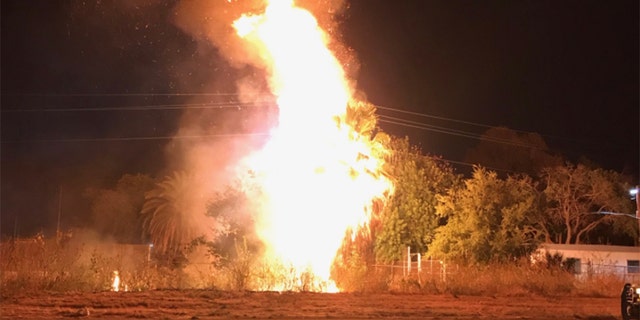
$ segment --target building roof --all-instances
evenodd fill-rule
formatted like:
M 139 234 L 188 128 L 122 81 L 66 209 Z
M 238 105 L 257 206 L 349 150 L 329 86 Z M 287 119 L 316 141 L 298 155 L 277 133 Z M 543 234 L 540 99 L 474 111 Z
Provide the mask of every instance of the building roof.
M 615 252 L 619 252 L 640 253 L 640 247 L 636 246 L 627 246 L 605 245 L 578 244 L 559 244 L 545 243 L 540 245 L 540 249 L 552 250 L 571 251 L 588 251 Z

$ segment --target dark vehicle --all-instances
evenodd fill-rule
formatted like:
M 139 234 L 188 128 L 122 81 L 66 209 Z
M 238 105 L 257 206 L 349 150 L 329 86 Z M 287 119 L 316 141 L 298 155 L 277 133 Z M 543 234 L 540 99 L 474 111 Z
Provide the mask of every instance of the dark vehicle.
M 621 311 L 623 320 L 640 320 L 640 285 L 633 285 L 629 283 L 626 283 L 623 288 L 621 296 Z

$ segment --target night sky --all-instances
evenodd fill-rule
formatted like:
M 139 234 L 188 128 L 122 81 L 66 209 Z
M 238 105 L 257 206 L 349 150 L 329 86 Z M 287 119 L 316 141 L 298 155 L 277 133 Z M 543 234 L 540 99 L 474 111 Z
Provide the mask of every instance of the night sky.
M 382 129 L 397 136 L 407 135 L 427 153 L 463 163 L 465 152 L 479 143 L 478 136 L 491 125 L 541 134 L 551 149 L 574 161 L 585 157 L 604 167 L 633 176 L 636 184 L 639 171 L 639 31 L 638 1 L 487 1 L 352 0 L 340 8 L 334 22 L 341 40 L 357 59 L 356 86 L 369 101 L 381 107 L 378 113 L 449 129 L 434 131 L 381 122 Z M 209 135 L 250 133 L 246 118 L 256 118 L 252 108 L 226 106 L 237 103 L 235 82 L 242 77 L 258 77 L 261 71 L 239 66 L 222 58 L 218 47 L 176 24 L 176 1 L 79 1 L 40 1 L 2 0 L 1 5 L 1 230 L 3 235 L 27 235 L 40 230 L 50 232 L 54 229 L 60 204 L 63 227 L 83 223 L 87 206 L 83 191 L 89 187 L 109 187 L 124 173 L 144 173 L 159 178 L 172 166 L 168 146 L 171 137 L 179 133 L 185 118 L 185 107 L 212 106 L 201 119 Z M 472 137 L 452 134 L 449 130 L 462 130 Z M 198 133 L 194 139 L 207 139 Z

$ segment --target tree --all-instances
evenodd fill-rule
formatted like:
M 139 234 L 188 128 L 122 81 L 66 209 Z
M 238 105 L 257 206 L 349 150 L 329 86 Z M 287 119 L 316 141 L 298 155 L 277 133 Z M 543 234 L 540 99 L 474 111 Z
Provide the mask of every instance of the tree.
M 351 128 L 350 135 L 352 139 L 362 141 L 371 147 L 371 154 L 368 155 L 360 154 L 364 157 L 374 157 L 377 159 L 386 159 L 390 154 L 388 148 L 391 143 L 391 137 L 382 131 L 377 125 L 376 107 L 370 103 L 359 101 L 350 101 L 347 106 L 346 112 L 342 120 L 336 119 L 339 125 L 343 122 L 347 124 Z M 376 175 L 381 173 L 368 172 L 371 174 Z M 383 169 L 381 174 L 387 174 Z
M 534 177 L 539 173 L 541 169 L 549 166 L 553 166 L 562 164 L 562 158 L 551 153 L 543 138 L 539 134 L 527 132 L 521 132 L 509 129 L 505 127 L 495 127 L 489 129 L 482 135 L 479 143 L 476 147 L 469 150 L 466 156 L 466 161 L 481 165 L 484 167 L 511 173 L 524 173 Z
M 509 259 L 525 256 L 535 250 L 537 244 L 529 218 L 536 208 L 536 194 L 534 185 L 530 177 L 522 176 L 510 176 L 503 180 L 495 172 L 487 170 L 481 167 L 475 167 L 471 178 L 465 180 L 463 185 L 457 188 L 452 188 L 444 195 L 438 197 L 438 204 L 436 209 L 439 215 L 447 219 L 447 224 L 437 229 L 436 236 L 429 249 L 429 255 L 437 257 L 458 260 L 463 260 L 473 263 L 485 263 L 491 261 L 505 261 Z
M 395 185 L 394 193 L 380 215 L 381 229 L 377 235 L 375 249 L 377 258 L 383 261 L 393 261 L 401 259 L 403 252 L 407 246 L 411 246 L 413 252 L 425 252 L 434 238 L 436 228 L 440 226 L 443 221 L 436 213 L 437 196 L 446 192 L 446 190 L 456 183 L 459 178 L 454 174 L 452 168 L 444 163 L 434 158 L 422 155 L 418 148 L 410 145 L 408 139 L 394 139 L 390 144 L 392 155 L 388 162 L 388 172 Z
M 370 218 L 366 225 L 347 230 L 332 264 L 330 272 L 331 277 L 339 288 L 349 291 L 364 290 L 367 283 L 366 279 L 372 271 L 370 267 L 375 261 L 375 240 L 381 228 L 382 211 L 388 204 L 388 193 L 384 196 L 373 200 Z M 371 149 L 369 154 L 360 154 L 359 157 L 367 158 L 372 157 L 383 161 L 377 162 L 381 167 L 366 172 L 377 178 L 391 178 L 390 170 L 393 166 L 388 164 L 389 160 L 393 158 L 392 141 L 390 137 L 377 127 L 377 117 L 375 113 L 376 109 L 372 104 L 360 101 L 350 101 L 347 107 L 346 113 L 343 118 L 336 120 L 339 126 L 343 123 L 347 124 L 350 129 L 349 134 L 351 139 L 365 143 Z
M 254 221 L 250 211 L 250 201 L 245 193 L 238 187 L 229 186 L 222 192 L 218 192 L 208 201 L 206 215 L 215 219 L 216 223 L 215 234 L 212 240 L 209 244 L 212 253 L 219 258 L 221 263 L 227 263 L 237 258 L 240 252 L 244 252 L 248 254 L 256 254 L 262 247 L 261 241 L 256 233 Z M 242 244 L 243 251 L 238 250 L 238 244 Z
M 91 190 L 87 191 L 88 196 L 92 198 L 91 214 L 94 229 L 103 235 L 113 237 L 116 241 L 126 243 L 138 243 L 142 240 L 141 236 L 142 232 L 142 221 L 140 214 L 143 206 L 145 193 L 153 187 L 153 181 L 149 176 L 140 174 L 125 174 L 119 180 L 114 189 L 105 189 Z
M 541 178 L 544 185 L 544 192 L 546 208 L 545 214 L 546 218 L 538 224 L 546 235 L 546 239 L 550 241 L 579 244 L 597 227 L 604 224 L 614 224 L 616 219 L 628 219 L 610 213 L 624 213 L 635 212 L 628 196 L 629 185 L 625 183 L 625 179 L 618 173 L 600 168 L 593 168 L 582 164 L 574 165 L 567 163 L 566 165 L 547 168 L 542 171 Z M 627 232 L 632 232 L 632 229 L 626 228 Z M 560 232 L 550 232 L 555 229 Z
M 204 205 L 200 207 L 204 196 L 202 191 L 197 189 L 198 184 L 195 176 L 182 172 L 175 172 L 172 176 L 168 176 L 162 181 L 156 184 L 155 188 L 147 193 L 142 211 L 144 221 L 143 227 L 154 245 L 154 249 L 160 254 L 177 255 L 184 254 L 189 245 L 196 239 L 204 235 L 210 225 L 206 219 Z

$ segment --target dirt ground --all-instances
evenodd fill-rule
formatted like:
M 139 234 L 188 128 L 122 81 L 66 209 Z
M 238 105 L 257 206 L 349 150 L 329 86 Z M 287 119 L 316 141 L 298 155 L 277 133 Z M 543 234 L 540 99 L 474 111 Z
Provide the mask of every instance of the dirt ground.
M 4 299 L 0 304 L 0 319 L 51 319 L 82 318 L 121 319 L 141 318 L 156 319 L 302 319 L 506 319 L 620 319 L 619 298 L 545 297 L 494 297 L 410 294 L 367 294 L 341 293 L 337 294 L 276 292 L 227 292 L 208 290 L 165 290 L 161 291 L 129 292 L 65 293 L 43 293 L 15 296 Z

